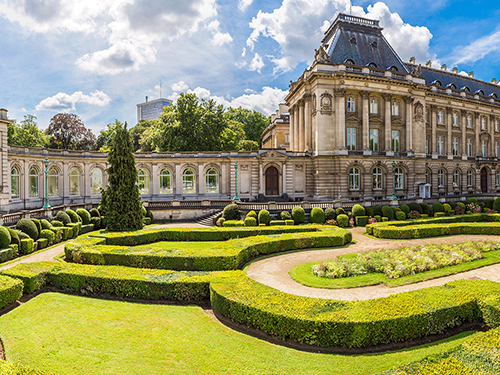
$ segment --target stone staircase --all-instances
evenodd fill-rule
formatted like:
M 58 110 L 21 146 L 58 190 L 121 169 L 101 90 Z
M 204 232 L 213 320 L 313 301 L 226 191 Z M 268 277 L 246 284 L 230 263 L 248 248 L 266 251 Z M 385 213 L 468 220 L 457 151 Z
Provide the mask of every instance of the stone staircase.
M 206 216 L 200 218 L 196 220 L 196 223 L 206 226 L 213 227 L 218 219 L 219 218 L 223 215 L 222 214 L 223 210 L 220 210 L 216 212 Z

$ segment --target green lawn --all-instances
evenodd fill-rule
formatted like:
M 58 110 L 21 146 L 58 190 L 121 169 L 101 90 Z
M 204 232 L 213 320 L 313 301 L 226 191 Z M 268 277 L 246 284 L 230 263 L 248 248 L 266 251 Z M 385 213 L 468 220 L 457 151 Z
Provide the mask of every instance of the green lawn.
M 213 320 L 198 306 L 155 305 L 94 299 L 55 293 L 46 293 L 38 296 L 0 318 L 0 336 L 4 344 L 7 360 L 17 362 L 43 370 L 66 374 L 231 374 L 372 374 L 449 350 L 465 341 L 471 334 L 463 334 L 441 342 L 397 352 L 378 354 L 349 356 L 303 352 L 271 344 L 234 331 Z
M 318 288 L 335 289 L 360 287 L 373 285 L 384 284 L 390 287 L 394 287 L 433 279 L 441 277 L 455 274 L 490 265 L 500 263 L 500 250 L 482 253 L 485 258 L 430 271 L 423 272 L 394 279 L 390 279 L 381 273 L 371 273 L 350 277 L 335 279 L 317 276 L 312 273 L 311 268 L 313 265 L 321 263 L 321 261 L 300 264 L 290 269 L 289 274 L 291 278 L 297 282 L 306 286 Z M 358 254 L 347 254 L 342 257 L 356 257 Z
M 93 248 L 98 251 L 122 254 L 134 253 L 151 254 L 176 254 L 184 256 L 189 256 L 200 253 L 200 251 L 207 250 L 223 242 L 221 241 L 163 241 L 149 244 L 133 246 L 118 246 L 98 245 Z

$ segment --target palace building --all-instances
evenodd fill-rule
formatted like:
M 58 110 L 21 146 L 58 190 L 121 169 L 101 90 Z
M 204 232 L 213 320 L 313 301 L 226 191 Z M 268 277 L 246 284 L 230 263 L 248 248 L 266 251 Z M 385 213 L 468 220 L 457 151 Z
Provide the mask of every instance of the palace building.
M 289 94 L 261 136 L 263 149 L 251 152 L 151 153 L 137 153 L 138 183 L 144 201 L 227 200 L 237 196 L 244 201 L 312 201 L 373 200 L 386 199 L 393 194 L 393 187 L 398 198 L 441 197 L 451 199 L 468 194 L 494 194 L 500 190 L 500 170 L 497 166 L 500 149 L 500 86 L 494 81 L 490 83 L 458 74 L 458 70 L 448 71 L 444 65 L 440 69 L 403 62 L 384 37 L 378 21 L 343 14 L 339 14 L 328 30 L 315 53 L 315 61 L 296 81 L 291 82 Z M 2 185 L 0 193 L 0 211 L 8 212 L 41 208 L 45 194 L 45 171 L 47 159 L 47 189 L 51 205 L 95 203 L 100 201 L 100 188 L 106 185 L 107 154 L 98 152 L 66 151 L 11 146 L 7 145 L 8 110 L 1 109 L 0 114 Z

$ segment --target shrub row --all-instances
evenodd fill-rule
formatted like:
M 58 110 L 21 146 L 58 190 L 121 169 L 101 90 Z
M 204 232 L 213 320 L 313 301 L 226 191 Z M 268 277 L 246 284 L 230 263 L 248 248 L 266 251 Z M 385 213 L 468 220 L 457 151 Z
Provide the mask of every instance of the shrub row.
M 230 282 L 218 281 L 211 282 L 211 301 L 214 311 L 238 323 L 257 328 L 271 335 L 304 343 L 326 347 L 365 347 L 394 342 L 405 341 L 443 332 L 448 329 L 466 322 L 482 322 L 482 312 L 478 305 L 482 299 L 500 293 L 500 284 L 484 280 L 463 280 L 455 281 L 439 287 L 433 287 L 366 301 L 341 301 L 311 298 L 290 295 L 256 282 L 242 274 Z
M 23 284 L 20 280 L 5 276 L 0 276 L 0 309 L 14 302 L 19 299 L 22 295 L 23 288 Z
M 261 235 L 271 235 L 285 233 L 291 233 L 314 232 L 319 230 L 320 228 L 312 226 L 302 226 L 298 227 L 265 227 L 243 228 L 208 228 L 204 229 L 190 228 L 168 228 L 140 230 L 133 232 L 113 232 L 102 234 L 96 234 L 94 235 L 105 239 L 107 245 L 131 246 L 156 242 L 161 241 L 224 241 L 235 238 L 240 238 Z
M 43 262 L 37 263 L 21 264 L 7 270 L 2 271 L 3 277 L 19 284 L 19 291 L 23 290 L 20 280 L 24 282 L 25 293 L 31 293 L 47 285 L 62 289 L 89 295 L 109 294 L 121 297 L 155 300 L 201 301 L 209 299 L 209 283 L 215 279 L 230 280 L 242 271 L 208 272 L 179 272 L 168 270 L 141 269 L 116 266 L 98 266 L 74 264 L 66 264 L 59 262 Z
M 132 267 L 137 267 L 193 271 L 233 270 L 249 260 L 259 256 L 291 250 L 311 248 L 324 248 L 341 246 L 352 241 L 352 234 L 348 231 L 335 227 L 315 232 L 303 233 L 286 233 L 275 235 L 271 237 L 262 235 L 228 240 L 205 250 L 199 250 L 194 253 L 180 250 L 174 252 L 158 250 L 157 252 L 147 246 L 137 249 L 118 246 L 103 245 L 98 239 L 91 240 L 84 245 L 78 245 L 77 241 L 66 244 L 65 249 L 66 259 L 74 262 L 101 265 L 122 265 Z

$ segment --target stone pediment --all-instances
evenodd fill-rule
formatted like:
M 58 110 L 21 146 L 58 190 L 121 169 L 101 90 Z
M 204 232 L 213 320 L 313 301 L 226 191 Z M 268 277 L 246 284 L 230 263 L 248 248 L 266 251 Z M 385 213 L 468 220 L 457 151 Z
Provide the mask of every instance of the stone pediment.
M 258 156 L 260 156 L 260 158 L 272 158 L 277 159 L 275 158 L 282 159 L 286 159 L 287 157 L 285 153 L 280 151 L 274 150 L 270 150 L 272 151 L 266 151 Z

